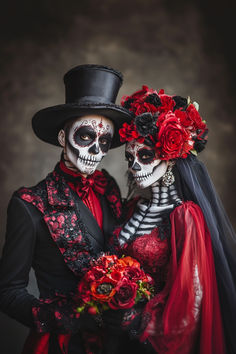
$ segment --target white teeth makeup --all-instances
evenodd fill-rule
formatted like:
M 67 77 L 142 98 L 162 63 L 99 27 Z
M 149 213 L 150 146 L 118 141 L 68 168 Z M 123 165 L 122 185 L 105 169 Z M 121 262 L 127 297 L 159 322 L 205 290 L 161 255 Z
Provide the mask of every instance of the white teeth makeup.
M 126 143 L 126 158 L 128 161 L 129 171 L 131 172 L 136 183 L 140 188 L 145 188 L 151 185 L 157 181 L 163 176 L 166 171 L 168 166 L 167 162 L 156 158 L 155 154 L 155 150 L 151 147 L 133 140 L 133 141 Z
M 65 150 L 68 160 L 83 174 L 90 174 L 94 173 L 98 165 L 109 150 L 114 132 L 114 127 L 112 121 L 102 116 L 93 115 L 81 117 L 74 121 L 71 126 L 65 129 L 66 133 L 66 141 Z

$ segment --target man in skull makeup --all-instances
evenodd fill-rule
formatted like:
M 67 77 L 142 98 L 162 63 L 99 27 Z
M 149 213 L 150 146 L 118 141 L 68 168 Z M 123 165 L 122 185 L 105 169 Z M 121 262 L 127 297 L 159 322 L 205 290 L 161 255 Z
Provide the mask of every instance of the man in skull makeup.
M 114 136 L 114 127 L 111 121 L 104 117 L 96 115 L 90 115 L 76 120 L 66 125 L 65 129 L 60 130 L 58 137 L 60 145 L 64 147 L 64 157 L 68 166 L 75 172 L 79 170 L 82 175 L 90 175 L 94 173 L 98 165 L 107 153 L 111 145 L 113 134 Z
M 96 171 L 97 166 L 110 149 L 121 145 L 118 131 L 122 124 L 131 119 L 131 114 L 125 109 L 115 104 L 115 100 L 122 82 L 122 74 L 108 67 L 96 65 L 81 65 L 70 70 L 64 77 L 66 92 L 66 103 L 41 110 L 35 114 L 32 121 L 34 132 L 43 141 L 63 147 L 62 159 L 43 181 L 31 188 L 20 188 L 13 196 L 9 205 L 6 241 L 0 267 L 0 310 L 32 329 L 24 347 L 24 353 L 69 353 L 100 353 L 102 346 L 100 328 L 94 317 L 87 314 L 80 315 L 76 310 L 77 305 L 74 296 L 78 282 L 90 265 L 90 261 L 105 249 L 105 240 L 121 214 L 121 201 L 119 189 L 113 178 L 105 171 Z M 30 268 L 34 268 L 41 299 L 36 298 L 26 290 Z
M 130 124 L 125 123 L 120 130 L 121 141 L 126 142 L 126 158 L 130 175 L 130 196 L 135 191 L 134 187 L 146 188 L 150 187 L 152 196 L 148 199 L 137 197 L 128 200 L 122 225 L 116 228 L 110 241 L 110 247 L 121 255 L 125 254 L 138 260 L 146 273 L 150 274 L 154 280 L 154 296 L 143 306 L 137 305 L 126 313 L 120 324 L 132 338 L 137 337 L 142 343 L 142 353 L 175 354 L 180 353 L 219 354 L 236 352 L 235 334 L 236 330 L 236 284 L 235 273 L 236 265 L 234 252 L 236 243 L 236 237 L 205 168 L 198 160 L 196 156 L 206 145 L 208 130 L 198 111 L 198 104 L 182 97 L 166 95 L 163 90 L 157 91 L 143 85 L 142 89 L 123 99 L 122 105 L 136 115 Z

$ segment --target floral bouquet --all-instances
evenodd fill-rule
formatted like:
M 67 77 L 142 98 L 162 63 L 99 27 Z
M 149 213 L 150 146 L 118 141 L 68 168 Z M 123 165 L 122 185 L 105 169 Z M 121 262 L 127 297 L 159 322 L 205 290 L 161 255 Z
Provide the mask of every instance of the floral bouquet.
M 128 256 L 120 258 L 114 255 L 103 255 L 94 261 L 92 266 L 79 283 L 78 288 L 78 297 L 80 300 L 80 306 L 76 309 L 80 313 L 86 310 L 93 315 L 99 314 L 106 310 L 111 309 L 115 310 L 122 309 L 129 309 L 142 300 L 149 300 L 152 296 L 154 291 L 152 278 L 142 270 L 138 261 Z

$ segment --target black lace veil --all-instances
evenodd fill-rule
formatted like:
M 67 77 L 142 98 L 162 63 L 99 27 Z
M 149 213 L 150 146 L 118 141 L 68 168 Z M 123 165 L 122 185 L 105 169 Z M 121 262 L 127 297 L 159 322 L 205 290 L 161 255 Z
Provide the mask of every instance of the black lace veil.
M 236 235 L 227 216 L 225 211 L 207 171 L 203 163 L 198 160 L 195 156 L 192 155 L 187 158 L 177 160 L 175 168 L 176 181 L 178 188 L 182 193 L 183 200 L 191 200 L 200 206 L 203 213 L 211 235 L 218 288 L 221 306 L 227 353 L 236 353 Z

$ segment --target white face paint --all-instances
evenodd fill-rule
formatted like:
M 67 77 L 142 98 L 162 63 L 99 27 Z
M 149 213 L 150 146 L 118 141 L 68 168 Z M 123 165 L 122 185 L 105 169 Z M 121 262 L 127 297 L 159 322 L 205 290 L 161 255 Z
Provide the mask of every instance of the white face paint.
M 151 185 L 160 179 L 165 173 L 169 164 L 165 161 L 157 159 L 155 155 L 155 150 L 151 147 L 133 140 L 133 141 L 126 143 L 126 158 L 128 161 L 128 166 L 129 170 L 132 174 L 135 181 L 138 186 L 142 188 L 145 188 Z
M 89 175 L 95 172 L 98 165 L 109 150 L 114 132 L 114 127 L 112 122 L 108 119 L 102 116 L 94 115 L 81 117 L 74 121 L 70 127 L 66 129 L 66 135 L 65 150 L 67 157 L 72 164 L 83 174 Z

